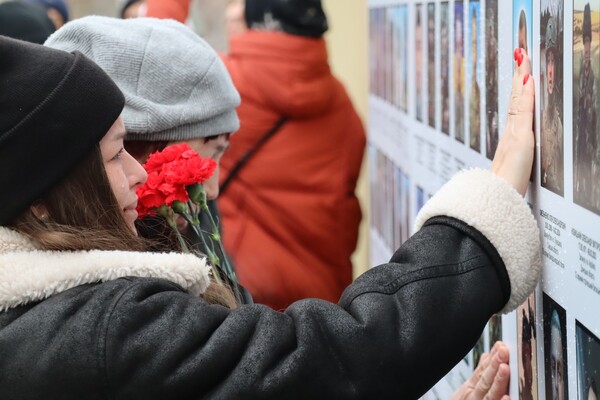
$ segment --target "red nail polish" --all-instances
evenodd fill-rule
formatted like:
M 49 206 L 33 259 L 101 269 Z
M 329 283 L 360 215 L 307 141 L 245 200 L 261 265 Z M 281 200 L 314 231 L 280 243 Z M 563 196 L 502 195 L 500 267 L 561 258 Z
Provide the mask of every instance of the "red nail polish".
M 526 85 L 527 81 L 528 82 L 530 75 L 529 73 L 526 73 L 523 80 L 523 85 Z
M 514 51 L 514 60 L 517 61 L 520 54 L 520 48 L 516 48 Z
M 521 53 L 519 53 L 517 63 L 517 64 L 520 68 L 521 63 L 522 64 L 524 57 L 525 56 Z

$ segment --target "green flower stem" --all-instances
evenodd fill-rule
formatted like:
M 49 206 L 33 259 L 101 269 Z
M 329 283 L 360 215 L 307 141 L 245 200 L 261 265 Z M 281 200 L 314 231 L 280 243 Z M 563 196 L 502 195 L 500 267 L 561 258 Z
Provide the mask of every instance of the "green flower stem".
M 212 230 L 211 237 L 212 241 L 216 243 L 224 258 L 223 262 L 224 272 L 226 273 L 233 283 L 237 285 L 238 283 L 237 277 L 227 258 L 224 248 L 222 244 L 220 233 L 217 225 L 208 207 L 207 201 L 203 186 L 202 187 L 202 194 L 200 197 L 200 205 L 201 209 L 205 211 L 209 218 L 211 224 Z
M 210 263 L 213 267 L 219 264 L 219 259 L 214 251 L 214 246 L 213 249 L 209 248 L 200 230 L 199 225 L 199 220 L 197 215 L 191 214 L 187 212 L 179 213 L 190 225 L 196 234 L 200 239 L 206 252 L 207 257 Z M 220 277 L 218 273 L 213 273 L 213 274 L 218 282 L 221 283 Z
M 166 219 L 168 224 L 176 233 L 177 238 L 180 245 L 180 246 L 184 252 L 188 253 L 190 252 L 189 248 L 178 228 L 176 222 L 174 218 L 171 217 Z

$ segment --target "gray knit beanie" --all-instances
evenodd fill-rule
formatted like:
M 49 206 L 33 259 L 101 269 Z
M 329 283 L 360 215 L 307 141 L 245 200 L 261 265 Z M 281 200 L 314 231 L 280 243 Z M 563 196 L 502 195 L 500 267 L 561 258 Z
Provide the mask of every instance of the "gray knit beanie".
M 69 22 L 50 36 L 44 45 L 67 51 L 79 51 L 97 63 L 116 83 L 125 95 L 126 103 L 122 116 L 127 132 L 126 140 L 161 141 L 177 141 L 212 136 L 225 133 L 232 133 L 239 129 L 239 122 L 235 109 L 240 104 L 240 98 L 224 65 L 216 53 L 205 41 L 183 24 L 175 21 L 150 18 L 141 18 L 124 20 L 97 16 L 89 16 Z

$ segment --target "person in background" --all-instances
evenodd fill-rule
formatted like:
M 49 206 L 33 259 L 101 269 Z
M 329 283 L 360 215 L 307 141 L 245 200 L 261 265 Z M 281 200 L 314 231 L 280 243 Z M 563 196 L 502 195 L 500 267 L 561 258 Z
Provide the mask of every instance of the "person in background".
M 11 189 L 3 192 L 0 221 L 0 396 L 3 400 L 44 398 L 79 399 L 91 396 L 134 399 L 195 398 L 388 398 L 417 399 L 465 356 L 493 313 L 512 311 L 529 296 L 538 282 L 541 254 L 538 226 L 524 198 L 534 154 L 533 116 L 535 91 L 527 56 L 514 77 L 507 125 L 490 170 L 472 169 L 457 175 L 426 204 L 417 220 L 417 231 L 394 255 L 390 262 L 369 270 L 347 288 L 338 305 L 317 299 L 302 300 L 281 313 L 261 305 L 244 305 L 232 310 L 199 297 L 212 283 L 203 260 L 192 255 L 147 253 L 136 235 L 132 208 L 136 200 L 135 189 L 146 180 L 145 171 L 123 147 L 125 129 L 119 116 L 126 99 L 102 70 L 78 52 L 69 53 L 0 37 L 0 108 L 0 186 Z M 497 356 L 490 361 L 499 369 Z
M 124 94 L 126 101 L 122 117 L 126 129 L 125 148 L 141 163 L 145 163 L 151 153 L 162 150 L 169 145 L 185 142 L 203 157 L 213 159 L 217 164 L 216 172 L 203 184 L 211 207 L 215 207 L 213 201 L 219 194 L 219 161 L 229 146 L 230 135 L 238 130 L 239 122 L 235 109 L 240 103 L 239 95 L 232 83 L 230 77 L 217 54 L 206 42 L 184 25 L 170 20 L 159 20 L 146 18 L 122 19 L 92 16 L 73 21 L 48 39 L 46 46 L 67 51 L 80 51 L 99 65 L 115 82 Z M 145 237 L 160 237 L 169 232 L 169 227 L 160 219 L 143 219 L 138 227 Z M 181 217 L 180 228 L 194 249 L 205 252 L 200 239 Z M 210 234 L 212 230 L 208 221 L 201 221 L 202 230 Z M 244 302 L 252 302 L 249 294 L 240 288 L 244 296 Z M 225 254 L 217 253 L 222 261 Z
M 328 28 L 327 19 L 319 0 L 246 0 L 245 15 L 249 30 L 230 38 L 230 52 L 222 57 L 243 100 L 237 112 L 240 118 L 240 133 L 231 139 L 231 151 L 223 157 L 221 183 L 227 186 L 219 199 L 226 250 L 235 262 L 240 281 L 250 292 L 256 301 L 276 309 L 284 309 L 296 300 L 314 297 L 336 302 L 345 288 L 352 280 L 352 254 L 356 248 L 361 212 L 355 190 L 365 147 L 365 130 L 343 86 L 331 73 L 324 35 Z
M 67 3 L 63 0 L 25 0 L 27 3 L 36 4 L 44 7 L 46 11 L 48 16 L 53 23 L 57 30 L 69 21 L 69 9 Z
M 244 4 L 244 0 L 231 0 L 228 4 L 225 12 L 225 16 L 226 32 L 228 37 L 241 33 L 247 30 L 247 26 L 245 21 L 244 12 L 245 5 Z
M 120 0 L 119 5 L 119 17 L 123 19 L 128 19 L 133 18 L 144 17 L 146 13 L 146 2 L 143 0 Z
M 9 1 L 0 4 L 0 34 L 9 37 L 34 43 L 41 44 L 55 31 L 55 27 L 43 8 L 34 4 L 29 4 L 18 1 Z

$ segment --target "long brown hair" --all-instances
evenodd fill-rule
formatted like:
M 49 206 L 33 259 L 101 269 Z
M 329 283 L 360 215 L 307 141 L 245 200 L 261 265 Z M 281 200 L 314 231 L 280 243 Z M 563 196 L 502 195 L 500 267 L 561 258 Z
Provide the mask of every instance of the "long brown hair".
M 34 212 L 30 207 L 10 224 L 12 228 L 30 237 L 43 249 L 68 251 L 87 250 L 106 250 L 147 251 L 153 246 L 150 242 L 137 236 L 131 229 L 123 218 L 120 208 L 111 188 L 104 166 L 100 149 L 98 145 L 77 167 L 33 205 L 44 209 L 44 215 L 40 218 L 40 212 Z M 210 304 L 219 304 L 232 308 L 236 307 L 235 297 L 229 288 L 213 282 L 203 296 Z

